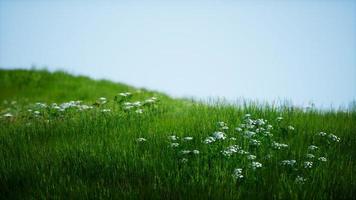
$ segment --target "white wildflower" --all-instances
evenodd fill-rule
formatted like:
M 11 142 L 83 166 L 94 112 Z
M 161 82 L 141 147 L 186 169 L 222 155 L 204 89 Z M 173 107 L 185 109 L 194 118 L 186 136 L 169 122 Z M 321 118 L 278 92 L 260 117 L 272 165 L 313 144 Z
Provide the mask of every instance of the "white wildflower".
M 129 92 L 125 92 L 123 93 L 119 93 L 119 95 L 123 97 L 127 97 L 131 95 L 131 93 Z
M 245 131 L 244 134 L 245 137 L 248 138 L 254 137 L 256 134 L 255 132 L 251 131 Z
M 295 165 L 296 164 L 296 160 L 283 160 L 282 162 L 281 160 L 281 165 L 286 166 L 291 166 L 291 167 Z
M 246 155 L 250 153 L 249 152 L 241 149 L 241 151 L 240 149 L 237 153 L 242 155 Z
M 209 144 L 213 142 L 215 142 L 215 138 L 211 137 L 207 137 L 204 141 L 205 144 Z
M 216 140 L 224 140 L 226 137 L 224 133 L 222 132 L 215 132 L 214 131 L 213 136 Z
M 39 111 L 35 111 L 33 112 L 35 115 L 39 115 L 41 113 Z
M 242 179 L 243 177 L 242 173 L 242 169 L 240 168 L 235 168 L 233 172 L 232 177 L 235 179 Z
M 255 124 L 258 126 L 262 126 L 266 124 L 264 123 L 266 123 L 264 119 L 258 119 L 254 121 L 254 125 Z
M 2 116 L 7 117 L 10 118 L 14 116 L 10 113 L 7 113 Z
M 148 99 L 146 100 L 145 101 L 146 104 L 151 104 L 155 103 L 155 100 L 151 99 Z
M 248 155 L 247 158 L 249 160 L 255 160 L 256 158 L 256 156 L 251 154 L 252 155 Z
M 263 167 L 262 166 L 262 164 L 258 162 L 255 162 L 255 161 L 251 163 L 251 168 L 255 170 L 255 169 Z
M 312 168 L 313 164 L 313 162 L 309 161 L 305 161 L 304 164 L 304 168 Z
M 173 148 L 180 146 L 179 145 L 179 143 L 171 143 L 170 147 L 171 146 Z
M 240 132 L 242 131 L 242 128 L 238 127 L 234 129 L 237 131 Z
M 253 139 L 251 140 L 250 141 L 250 145 L 255 146 L 260 146 L 261 144 L 261 142 L 259 140 Z
M 198 150 L 193 150 L 192 153 L 196 155 L 200 153 L 200 151 Z
M 328 161 L 327 160 L 327 158 L 323 157 L 319 157 L 318 160 L 324 162 Z
M 135 101 L 137 102 L 133 102 L 132 105 L 138 107 L 142 106 L 141 105 L 141 102 L 139 101 Z
M 317 132 L 317 135 L 323 137 L 327 136 L 327 133 L 323 132 L 319 132 L 318 134 Z
M 314 159 L 316 157 L 312 154 L 306 154 L 306 158 L 310 159 Z
M 225 122 L 221 121 L 222 122 L 217 122 L 218 126 L 223 127 L 227 125 Z
M 308 148 L 308 150 L 309 150 L 313 151 L 318 149 L 318 147 L 314 145 L 310 145 Z
M 173 140 L 171 141 L 175 141 L 180 138 L 174 135 L 170 135 L 172 136 L 169 136 L 169 139 Z
M 37 106 L 41 108 L 46 108 L 47 106 L 47 104 L 38 102 L 37 101 L 36 106 Z
M 333 134 L 329 134 L 328 137 L 329 139 L 335 142 L 340 142 L 340 138 Z
M 184 137 L 183 140 L 188 141 L 194 140 L 193 139 L 193 137 Z
M 289 130 L 294 131 L 295 129 L 293 126 L 289 125 L 288 128 Z
M 276 121 L 279 121 L 284 120 L 282 119 L 284 118 L 280 116 L 280 117 L 275 118 L 278 120 Z
M 181 150 L 181 152 L 180 150 L 181 154 L 188 154 L 192 152 L 189 150 Z
M 142 114 L 143 113 L 143 109 L 137 109 L 135 112 L 138 114 Z
M 145 138 L 141 137 L 136 140 L 138 142 L 143 142 L 147 141 Z
M 124 110 L 129 110 L 135 107 L 133 106 L 124 106 Z
M 105 113 L 106 112 L 111 112 L 111 109 L 102 109 L 101 111 Z
M 298 175 L 295 180 L 295 183 L 300 184 L 304 184 L 305 183 L 307 179 L 302 177 L 303 176 L 300 176 Z
M 238 140 L 234 137 L 229 138 L 230 140 L 234 141 Z
M 279 143 L 278 143 L 274 141 L 272 144 L 272 146 L 274 149 L 278 149 L 279 151 L 279 149 L 288 148 L 288 145 L 287 144 Z
M 222 151 L 222 154 L 225 156 L 230 157 L 232 154 L 237 153 L 240 148 L 238 145 L 232 145 L 226 148 L 226 149 Z

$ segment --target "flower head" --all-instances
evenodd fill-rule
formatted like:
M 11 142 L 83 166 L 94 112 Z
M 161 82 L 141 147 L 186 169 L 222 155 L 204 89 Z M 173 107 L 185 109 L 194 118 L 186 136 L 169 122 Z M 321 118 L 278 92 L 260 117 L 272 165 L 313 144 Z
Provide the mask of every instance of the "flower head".
M 242 169 L 240 168 L 235 168 L 233 172 L 232 177 L 235 179 L 242 179 L 243 177 L 242 173 Z
M 304 168 L 310 169 L 311 167 L 312 169 L 313 163 L 314 162 L 309 161 L 305 161 L 304 164 Z
M 251 163 L 251 168 L 255 170 L 255 169 L 263 167 L 262 166 L 262 164 L 258 162 L 255 162 L 255 161 Z
M 138 137 L 136 141 L 139 142 L 143 142 L 147 141 L 145 138 L 141 137 L 139 139 Z

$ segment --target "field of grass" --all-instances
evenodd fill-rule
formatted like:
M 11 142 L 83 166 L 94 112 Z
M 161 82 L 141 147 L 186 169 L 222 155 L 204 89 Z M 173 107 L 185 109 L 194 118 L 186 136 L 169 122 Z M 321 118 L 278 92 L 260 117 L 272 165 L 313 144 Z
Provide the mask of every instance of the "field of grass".
M 355 179 L 356 149 L 356 110 L 321 111 L 314 109 L 306 110 L 285 106 L 260 105 L 253 103 L 246 103 L 239 106 L 222 102 L 206 104 L 186 99 L 174 99 L 162 93 L 140 89 L 113 82 L 92 80 L 85 77 L 75 77 L 63 72 L 50 73 L 44 70 L 0 70 L 0 199 L 355 199 L 356 183 Z

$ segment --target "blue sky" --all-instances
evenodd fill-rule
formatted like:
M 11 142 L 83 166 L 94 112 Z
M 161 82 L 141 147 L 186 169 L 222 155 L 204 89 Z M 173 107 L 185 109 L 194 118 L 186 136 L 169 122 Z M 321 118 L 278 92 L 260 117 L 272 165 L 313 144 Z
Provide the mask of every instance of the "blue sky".
M 5 68 L 44 66 L 51 70 L 62 69 L 72 73 L 88 75 L 95 78 L 104 78 L 137 86 L 162 91 L 175 96 L 184 96 L 202 98 L 221 96 L 231 100 L 241 98 L 264 100 L 288 99 L 299 105 L 314 101 L 318 106 L 345 105 L 356 98 L 356 1 L 234 1 L 135 1 L 90 1 L 0 0 L 0 67 Z

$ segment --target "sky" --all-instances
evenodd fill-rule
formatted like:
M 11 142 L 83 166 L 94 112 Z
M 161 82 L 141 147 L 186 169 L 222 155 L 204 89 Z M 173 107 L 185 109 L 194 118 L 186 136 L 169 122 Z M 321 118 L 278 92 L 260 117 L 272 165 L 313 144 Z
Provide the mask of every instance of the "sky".
M 64 0 L 60 1 L 32 0 L 0 0 L 0 68 L 18 68 L 45 67 L 52 71 L 59 69 L 75 74 L 87 75 L 96 79 L 107 79 L 163 92 L 176 97 L 194 97 L 198 99 L 205 99 L 213 97 L 223 97 L 232 101 L 242 98 L 263 101 L 290 100 L 297 105 L 306 105 L 311 102 L 319 106 L 344 106 L 356 99 L 356 1 L 347 0 L 273 1 L 229 1 L 225 0 L 205 1 L 126 1 Z

